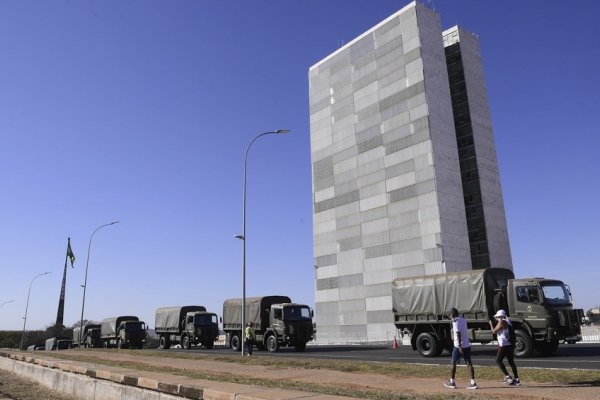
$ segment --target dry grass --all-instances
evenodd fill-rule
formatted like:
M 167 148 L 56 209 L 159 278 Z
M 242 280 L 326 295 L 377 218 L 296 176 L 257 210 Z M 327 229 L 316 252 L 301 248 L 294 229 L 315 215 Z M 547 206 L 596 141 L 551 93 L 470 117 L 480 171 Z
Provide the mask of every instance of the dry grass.
M 449 370 L 447 366 L 422 365 L 380 362 L 337 361 L 306 359 L 284 359 L 277 357 L 264 356 L 252 358 L 242 358 L 237 355 L 213 355 L 176 352 L 148 351 L 143 352 L 122 350 L 120 352 L 132 355 L 168 358 L 213 361 L 251 365 L 258 365 L 273 368 L 324 370 L 340 371 L 344 372 L 377 374 L 390 376 L 439 378 L 444 381 L 448 376 Z M 106 350 L 91 350 L 84 354 L 76 352 L 53 352 L 52 356 L 79 361 L 85 361 L 112 366 L 154 372 L 160 372 L 200 379 L 264 386 L 265 387 L 306 390 L 306 383 L 298 382 L 288 379 L 278 380 L 169 367 L 157 367 L 143 360 L 123 362 L 103 359 L 102 357 Z M 422 395 L 408 395 L 379 390 L 372 388 L 343 387 L 319 383 L 311 383 L 309 391 L 326 394 L 381 400 L 422 399 L 460 399 L 473 398 L 469 395 L 458 394 Z M 600 372 L 588 370 L 563 370 L 528 368 L 519 368 L 522 381 L 529 382 L 600 386 Z M 483 380 L 498 380 L 500 373 L 496 367 L 476 367 L 477 378 Z M 466 368 L 458 368 L 457 379 L 467 379 Z
M 0 399 L 4 396 L 17 400 L 37 400 L 41 399 L 50 400 L 76 400 L 74 397 L 51 390 L 41 385 L 33 383 L 14 374 L 4 370 L 0 369 Z

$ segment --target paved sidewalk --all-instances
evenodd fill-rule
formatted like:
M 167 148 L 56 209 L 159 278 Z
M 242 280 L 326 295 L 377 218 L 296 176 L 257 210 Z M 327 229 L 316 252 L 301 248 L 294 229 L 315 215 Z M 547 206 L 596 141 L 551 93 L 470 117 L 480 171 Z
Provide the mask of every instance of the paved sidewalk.
M 600 387 L 589 385 L 571 385 L 534 383 L 525 381 L 521 387 L 508 387 L 497 381 L 488 381 L 478 380 L 479 390 L 465 390 L 465 385 L 469 382 L 458 380 L 456 389 L 443 388 L 443 379 L 435 378 L 405 378 L 386 375 L 296 368 L 275 368 L 271 366 L 241 364 L 208 360 L 150 356 L 112 351 L 93 351 L 69 350 L 64 353 L 90 356 L 90 362 L 82 363 L 51 358 L 51 352 L 38 352 L 32 353 L 12 352 L 11 357 L 23 358 L 44 365 L 128 385 L 132 385 L 190 398 L 251 400 L 264 399 L 284 399 L 305 398 L 317 400 L 339 400 L 348 398 L 336 396 L 321 395 L 308 392 L 291 391 L 213 381 L 207 381 L 174 375 L 160 374 L 100 365 L 101 360 L 136 363 L 166 369 L 181 369 L 216 374 L 242 376 L 254 378 L 278 380 L 305 384 L 308 390 L 312 384 L 326 384 L 349 388 L 379 390 L 406 395 L 421 395 L 458 394 L 475 398 L 488 398 L 507 399 L 522 398 L 526 399 L 587 400 L 596 400 L 600 398 Z

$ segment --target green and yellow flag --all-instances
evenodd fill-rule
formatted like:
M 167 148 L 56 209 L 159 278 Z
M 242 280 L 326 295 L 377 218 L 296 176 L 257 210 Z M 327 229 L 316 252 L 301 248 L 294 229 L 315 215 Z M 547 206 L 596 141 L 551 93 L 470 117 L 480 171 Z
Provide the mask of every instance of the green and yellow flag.
M 72 268 L 74 268 L 75 256 L 71 248 L 70 241 L 70 239 L 69 238 L 67 250 L 67 255 L 69 258 L 70 259 Z

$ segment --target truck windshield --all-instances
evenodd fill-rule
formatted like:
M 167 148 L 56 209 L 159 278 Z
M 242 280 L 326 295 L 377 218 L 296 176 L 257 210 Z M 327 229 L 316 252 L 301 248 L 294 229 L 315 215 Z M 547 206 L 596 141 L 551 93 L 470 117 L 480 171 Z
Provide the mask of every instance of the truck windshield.
M 553 305 L 566 305 L 570 304 L 570 298 L 569 293 L 564 285 L 556 283 L 550 284 L 541 284 L 544 296 L 546 302 Z
M 125 325 L 125 330 L 128 331 L 137 331 L 144 330 L 144 323 L 142 322 L 127 322 Z
M 307 307 L 294 306 L 284 307 L 284 320 L 297 320 L 302 319 L 311 318 L 310 313 L 310 309 Z
M 195 324 L 198 325 L 204 325 L 217 324 L 217 316 L 214 314 L 196 314 L 195 319 Z

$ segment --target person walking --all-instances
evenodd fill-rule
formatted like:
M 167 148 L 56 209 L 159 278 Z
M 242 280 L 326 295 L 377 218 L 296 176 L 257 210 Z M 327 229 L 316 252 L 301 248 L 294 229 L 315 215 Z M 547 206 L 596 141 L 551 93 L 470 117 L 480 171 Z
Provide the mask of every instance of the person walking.
M 505 377 L 502 383 L 514 386 L 518 386 L 521 384 L 518 374 L 517 367 L 514 360 L 515 339 L 511 339 L 510 330 L 513 328 L 505 310 L 501 309 L 494 315 L 496 322 L 495 327 L 493 321 L 489 321 L 492 333 L 497 335 L 498 346 L 498 350 L 496 358 L 496 363 L 503 373 L 504 373 Z M 507 359 L 513 373 L 512 378 L 502 360 L 505 358 Z
M 470 389 L 477 389 L 478 387 L 475 381 L 475 374 L 471 359 L 471 344 L 468 337 L 467 323 L 463 317 L 460 317 L 456 308 L 453 308 L 448 311 L 447 316 L 451 321 L 452 325 L 453 346 L 451 366 L 451 377 L 449 381 L 444 383 L 444 386 L 452 389 L 456 388 L 455 376 L 457 364 L 462 357 L 469 370 L 471 380 L 469 385 L 465 388 Z
M 248 354 L 246 355 L 250 356 L 252 355 L 253 347 L 255 339 L 255 329 L 252 322 L 248 322 L 247 327 L 245 329 L 245 346 L 247 350 Z

